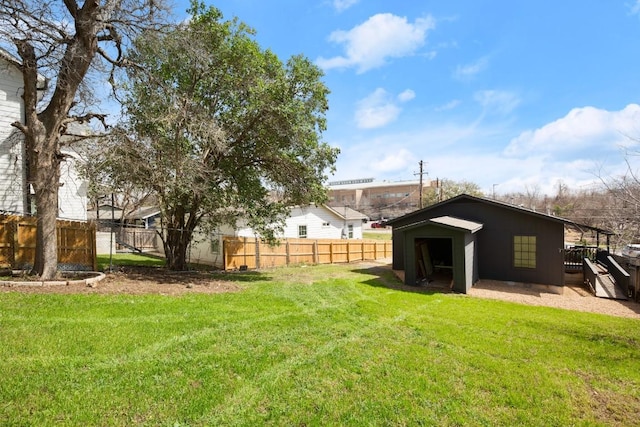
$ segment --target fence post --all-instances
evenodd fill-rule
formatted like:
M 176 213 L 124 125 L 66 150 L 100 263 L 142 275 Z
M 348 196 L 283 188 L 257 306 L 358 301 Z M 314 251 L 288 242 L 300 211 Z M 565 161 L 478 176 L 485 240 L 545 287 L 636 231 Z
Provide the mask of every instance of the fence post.
M 333 249 L 334 243 L 332 240 L 329 244 L 329 250 L 330 264 L 333 264 Z
M 287 266 L 290 265 L 290 250 L 289 241 L 287 238 L 286 241 L 285 245 L 286 251 L 286 264 Z
M 90 226 L 88 231 L 90 235 L 90 238 L 92 242 L 91 247 L 92 266 L 93 271 L 97 271 L 97 244 L 96 239 L 97 241 L 96 228 L 96 223 L 92 222 Z
M 259 269 L 260 267 L 260 240 L 257 236 L 255 239 L 255 251 L 256 265 L 256 269 Z
M 243 237 L 243 265 L 247 266 L 247 247 L 246 249 L 247 243 L 247 238 L 245 237 Z
M 318 247 L 318 240 L 316 240 L 314 241 L 313 250 L 313 263 L 315 264 L 319 264 Z
M 18 251 L 20 248 L 20 221 L 21 220 L 17 219 L 11 222 L 11 231 L 13 234 L 13 238 L 11 242 L 11 268 L 18 268 Z
M 9 262 L 12 269 L 16 269 L 16 251 L 18 247 L 19 243 L 18 236 L 18 221 L 9 221 L 8 224 L 11 233 L 10 238 L 8 242 L 9 246 Z
M 347 254 L 347 263 L 351 262 L 350 261 L 350 244 L 348 240 L 347 241 L 346 245 L 347 251 L 346 250 Z

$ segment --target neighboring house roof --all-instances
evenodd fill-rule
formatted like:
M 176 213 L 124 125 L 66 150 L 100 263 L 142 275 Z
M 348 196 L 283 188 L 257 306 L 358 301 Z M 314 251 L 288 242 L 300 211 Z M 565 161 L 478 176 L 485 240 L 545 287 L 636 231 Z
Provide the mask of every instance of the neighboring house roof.
M 160 208 L 153 206 L 143 206 L 136 209 L 130 213 L 125 216 L 126 219 L 145 219 L 162 214 Z
M 606 235 L 613 235 L 613 232 L 595 227 L 578 223 L 568 219 L 546 214 L 519 206 L 496 200 L 473 196 L 466 194 L 463 194 L 444 201 L 410 213 L 395 219 L 387 221 L 387 225 L 402 227 L 409 224 L 414 217 L 416 221 L 423 221 L 422 216 L 430 210 L 436 207 L 456 202 L 457 201 L 466 199 L 492 205 L 544 219 L 583 229 L 593 230 Z
M 0 58 L 1 58 L 7 61 L 13 65 L 19 68 L 21 64 L 19 60 L 18 60 L 12 55 L 7 51 L 1 48 L 0 49 Z
M 20 60 L 10 53 L 4 49 L 0 48 L 0 59 L 3 59 L 8 62 L 12 65 L 19 69 L 21 68 L 21 64 Z M 38 74 L 38 80 L 42 85 L 36 89 L 41 90 L 46 90 L 47 80 L 43 75 Z
M 326 209 L 334 214 L 343 220 L 359 220 L 368 219 L 367 216 L 355 210 L 345 206 L 338 206 L 330 207 L 326 205 L 321 205 Z

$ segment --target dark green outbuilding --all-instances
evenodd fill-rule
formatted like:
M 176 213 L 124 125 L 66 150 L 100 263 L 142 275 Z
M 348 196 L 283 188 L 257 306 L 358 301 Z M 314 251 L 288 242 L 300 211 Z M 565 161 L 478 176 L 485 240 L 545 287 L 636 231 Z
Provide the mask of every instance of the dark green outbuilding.
M 405 284 L 414 285 L 436 281 L 447 284 L 454 291 L 465 293 L 480 279 L 558 286 L 565 286 L 564 245 L 565 226 L 585 227 L 564 219 L 498 201 L 463 194 L 388 222 L 393 228 L 393 270 L 404 270 Z

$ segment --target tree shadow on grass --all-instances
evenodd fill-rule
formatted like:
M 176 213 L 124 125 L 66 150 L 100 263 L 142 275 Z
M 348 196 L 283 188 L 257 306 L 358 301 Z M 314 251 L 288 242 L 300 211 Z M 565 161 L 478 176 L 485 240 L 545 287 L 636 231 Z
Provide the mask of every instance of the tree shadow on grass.
M 196 284 L 210 282 L 211 280 L 241 283 L 249 283 L 261 281 L 268 281 L 272 277 L 263 272 L 253 271 L 203 271 L 199 270 L 179 271 L 174 271 L 161 267 L 125 266 L 119 268 L 115 273 L 124 276 L 129 280 L 138 281 L 144 280 L 157 282 L 159 284 Z

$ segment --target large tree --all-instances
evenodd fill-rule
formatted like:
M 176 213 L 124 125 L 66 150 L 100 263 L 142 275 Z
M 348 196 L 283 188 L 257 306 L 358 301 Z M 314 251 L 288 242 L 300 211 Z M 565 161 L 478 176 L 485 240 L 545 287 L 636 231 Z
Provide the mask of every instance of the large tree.
M 36 255 L 33 272 L 44 278 L 53 278 L 57 270 L 56 218 L 58 211 L 58 190 L 60 179 L 60 164 L 64 158 L 60 149 L 72 122 L 86 123 L 95 118 L 102 119 L 104 115 L 92 110 L 95 92 L 81 89 L 92 70 L 108 73 L 108 67 L 121 65 L 123 45 L 142 31 L 156 28 L 165 9 L 161 0 L 0 0 L 0 44 L 18 57 L 24 84 L 23 96 L 25 111 L 24 122 L 13 123 L 24 135 L 26 156 L 27 178 L 34 190 L 37 215 Z M 109 73 L 101 79 L 94 82 L 107 82 Z M 101 88 L 99 83 L 92 90 Z M 43 77 L 48 84 L 43 86 Z
M 149 189 L 159 203 L 162 213 L 161 235 L 169 269 L 187 269 L 187 250 L 197 227 L 205 229 L 233 223 L 240 216 L 267 238 L 272 238 L 289 206 L 324 201 L 326 173 L 333 168 L 338 151 L 320 140 L 324 129 L 328 90 L 321 80 L 322 71 L 303 56 L 293 56 L 285 64 L 271 51 L 262 49 L 254 38 L 252 30 L 235 19 L 226 22 L 219 10 L 193 3 L 190 20 L 166 35 L 148 34 L 136 41 L 130 58 L 141 67 L 130 70 L 127 80 L 129 94 L 124 103 L 128 119 L 118 138 L 113 140 L 105 168 L 116 176 L 123 176 L 143 189 Z

